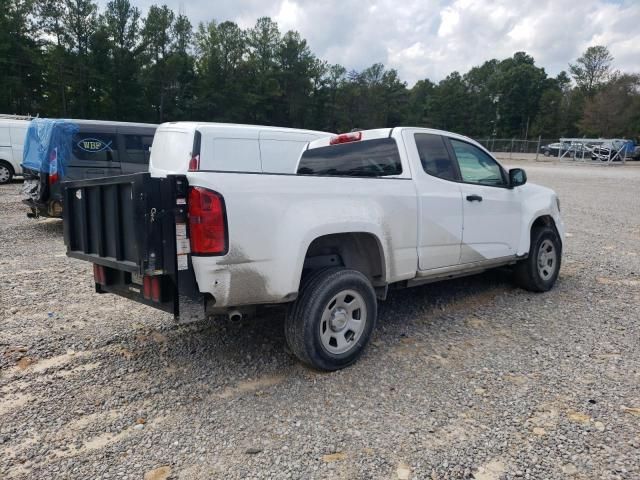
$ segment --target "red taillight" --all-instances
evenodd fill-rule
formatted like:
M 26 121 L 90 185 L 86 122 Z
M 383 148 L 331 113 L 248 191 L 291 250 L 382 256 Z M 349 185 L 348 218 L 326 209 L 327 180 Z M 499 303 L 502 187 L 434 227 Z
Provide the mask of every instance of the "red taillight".
M 93 265 L 93 269 L 94 279 L 95 283 L 102 285 L 106 285 L 106 272 L 105 267 L 94 263 Z
M 59 177 L 57 169 L 57 148 L 54 148 L 51 152 L 49 158 L 49 172 L 48 181 L 49 185 L 55 184 L 59 181 Z
M 152 277 L 148 276 L 144 276 L 143 279 L 143 294 L 144 298 L 148 300 L 151 299 L 152 291 L 152 280 L 151 282 Z
M 219 255 L 227 253 L 227 237 L 225 215 L 225 208 L 223 198 L 217 193 L 201 187 L 190 187 L 188 204 L 191 253 L 197 255 Z
M 353 142 L 361 140 L 362 136 L 362 131 L 353 132 L 342 134 L 335 136 L 330 139 L 330 145 L 333 145 Z
M 152 276 L 151 289 L 151 296 L 153 301 L 156 302 L 160 302 L 161 294 L 161 277 L 155 276 L 153 278 Z
M 144 298 L 148 300 L 152 300 L 155 302 L 160 302 L 161 296 L 161 276 L 143 276 L 143 294 Z
M 190 160 L 188 168 L 188 171 L 197 171 L 199 170 L 200 162 L 200 156 L 198 155 L 193 155 Z

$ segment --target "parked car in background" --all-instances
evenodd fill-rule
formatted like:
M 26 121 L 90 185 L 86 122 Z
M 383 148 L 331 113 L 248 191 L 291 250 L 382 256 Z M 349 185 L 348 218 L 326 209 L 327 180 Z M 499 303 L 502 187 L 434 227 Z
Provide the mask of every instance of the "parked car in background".
M 580 157 L 584 154 L 585 158 L 591 155 L 592 145 L 579 143 L 563 142 L 556 142 L 541 147 L 540 150 L 545 156 L 559 156 Z
M 605 142 L 594 147 L 591 154 L 591 159 L 595 161 L 597 160 L 602 161 L 610 161 L 612 158 L 615 161 L 622 161 L 626 154 L 627 158 L 633 156 L 633 144 L 625 140 L 612 140 L 614 141 Z
M 27 129 L 30 121 L 14 116 L 6 116 L 7 118 L 0 117 L 0 184 L 4 184 L 8 183 L 17 175 L 22 175 L 22 170 L 21 165 L 23 154 L 23 146 Z
M 22 201 L 31 208 L 30 216 L 41 216 L 60 217 L 63 211 L 61 181 L 66 180 L 76 180 L 111 176 L 148 171 L 150 150 L 157 125 L 137 123 L 83 120 L 46 119 L 33 119 L 29 125 L 26 135 L 22 165 L 24 173 L 23 192 L 26 198 Z
M 377 322 L 377 300 L 386 298 L 389 288 L 407 287 L 478 273 L 491 268 L 512 267 L 517 284 L 530 291 L 543 292 L 553 288 L 561 265 L 564 229 L 558 196 L 550 189 L 528 183 L 523 169 L 506 170 L 478 143 L 461 135 L 432 129 L 401 127 L 361 131 L 317 139 L 299 148 L 297 167 L 277 157 L 295 149 L 276 130 L 233 130 L 239 128 L 179 123 L 159 127 L 151 150 L 150 173 L 65 183 L 64 233 L 68 256 L 92 262 L 96 292 L 116 294 L 173 314 L 178 321 L 187 322 L 222 313 L 236 320 L 265 306 L 286 305 L 285 338 L 291 350 L 301 361 L 317 369 L 336 370 L 354 363 L 365 349 Z M 273 165 L 290 173 L 271 175 Z

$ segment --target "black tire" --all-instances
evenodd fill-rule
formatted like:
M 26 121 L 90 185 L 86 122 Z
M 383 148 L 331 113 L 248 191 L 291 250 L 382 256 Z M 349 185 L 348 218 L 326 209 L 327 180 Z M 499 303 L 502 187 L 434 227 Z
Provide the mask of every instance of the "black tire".
M 3 172 L 0 172 L 0 184 L 7 184 L 11 182 L 15 173 L 13 169 L 12 165 L 5 161 L 0 160 L 0 168 Z
M 549 157 L 550 155 L 550 151 L 548 150 L 546 150 L 543 152 L 544 156 Z
M 562 253 L 562 245 L 557 232 L 553 227 L 547 226 L 534 228 L 531 233 L 531 243 L 528 257 L 517 264 L 514 270 L 514 279 L 517 285 L 529 291 L 536 292 L 544 292 L 549 290 L 553 287 L 558 277 L 561 265 Z M 551 268 L 549 265 L 549 259 L 545 256 L 543 261 L 544 267 L 539 267 L 540 252 L 543 247 L 547 256 L 551 253 L 547 251 L 550 244 L 552 245 L 555 252 L 555 259 Z
M 339 267 L 333 267 L 311 273 L 302 284 L 298 299 L 289 306 L 285 322 L 285 335 L 289 349 L 304 363 L 319 370 L 332 371 L 347 367 L 356 361 L 363 352 L 375 327 L 377 316 L 377 304 L 375 292 L 369 280 L 360 272 Z M 333 300 L 343 294 L 365 307 L 347 315 L 364 315 L 364 323 L 357 334 L 347 327 L 336 332 L 327 330 L 330 326 L 326 318 L 323 321 L 323 314 L 331 315 L 338 307 Z M 330 341 L 341 334 L 348 350 L 336 353 L 328 350 L 334 346 L 324 344 L 327 335 L 334 336 Z M 355 292 L 357 299 L 350 295 L 348 291 Z M 337 343 L 334 348 L 338 350 L 341 346 Z M 329 309 L 332 303 L 334 309 Z

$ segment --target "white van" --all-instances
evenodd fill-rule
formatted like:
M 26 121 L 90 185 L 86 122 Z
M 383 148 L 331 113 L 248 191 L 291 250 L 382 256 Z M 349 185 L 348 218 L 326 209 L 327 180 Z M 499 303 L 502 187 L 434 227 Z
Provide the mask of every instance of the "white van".
M 183 174 L 189 171 L 202 170 L 217 171 L 295 174 L 298 157 L 309 142 L 333 134 L 325 132 L 279 127 L 199 122 L 171 122 L 160 125 L 156 132 L 151 150 L 149 170 L 152 176 L 161 177 L 171 174 Z
M 22 161 L 23 153 L 23 148 L 26 132 L 30 122 L 29 120 L 25 120 L 12 118 L 2 118 L 0 115 L 0 184 L 5 184 L 10 182 L 15 175 L 22 175 L 22 169 L 20 165 Z

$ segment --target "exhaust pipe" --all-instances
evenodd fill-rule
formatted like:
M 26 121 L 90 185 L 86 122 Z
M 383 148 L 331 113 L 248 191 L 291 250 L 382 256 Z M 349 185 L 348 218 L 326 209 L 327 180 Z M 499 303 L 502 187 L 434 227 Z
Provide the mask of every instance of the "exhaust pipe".
M 243 314 L 238 310 L 233 310 L 228 313 L 228 318 L 232 321 L 239 321 L 243 318 Z

